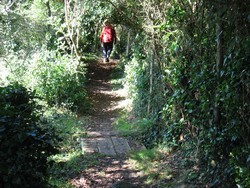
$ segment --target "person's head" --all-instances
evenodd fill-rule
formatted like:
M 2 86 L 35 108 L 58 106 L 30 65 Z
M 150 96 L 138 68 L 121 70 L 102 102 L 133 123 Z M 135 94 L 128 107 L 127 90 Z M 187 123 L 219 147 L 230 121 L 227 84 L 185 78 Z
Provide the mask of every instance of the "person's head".
M 108 26 L 111 25 L 108 19 L 107 19 L 105 20 L 104 20 L 103 24 L 104 26 Z

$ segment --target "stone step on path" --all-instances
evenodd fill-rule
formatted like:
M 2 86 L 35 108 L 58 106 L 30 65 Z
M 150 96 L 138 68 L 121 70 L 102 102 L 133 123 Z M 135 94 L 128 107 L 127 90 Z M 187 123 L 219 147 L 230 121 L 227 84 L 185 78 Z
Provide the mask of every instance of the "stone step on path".
M 111 156 L 120 155 L 124 155 L 134 150 L 139 148 L 143 150 L 144 146 L 140 144 L 130 143 L 126 138 L 120 137 L 117 133 L 113 132 L 108 132 L 102 131 L 100 132 L 88 132 L 86 138 L 82 138 L 81 141 L 82 152 L 85 153 L 92 153 L 96 152 L 107 155 Z
M 96 152 L 107 155 L 119 155 L 128 153 L 131 149 L 129 145 L 127 140 L 123 138 L 119 137 L 99 137 L 95 138 L 82 138 L 82 149 L 83 153 L 91 153 Z

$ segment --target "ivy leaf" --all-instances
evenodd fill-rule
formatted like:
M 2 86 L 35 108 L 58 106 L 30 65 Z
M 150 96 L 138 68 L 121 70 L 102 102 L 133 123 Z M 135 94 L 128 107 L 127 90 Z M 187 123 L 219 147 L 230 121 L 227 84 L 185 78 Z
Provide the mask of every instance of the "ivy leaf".
M 5 131 L 7 129 L 3 126 L 1 126 L 0 129 L 0 133 Z
M 247 163 L 249 163 L 250 161 L 250 154 L 247 159 Z

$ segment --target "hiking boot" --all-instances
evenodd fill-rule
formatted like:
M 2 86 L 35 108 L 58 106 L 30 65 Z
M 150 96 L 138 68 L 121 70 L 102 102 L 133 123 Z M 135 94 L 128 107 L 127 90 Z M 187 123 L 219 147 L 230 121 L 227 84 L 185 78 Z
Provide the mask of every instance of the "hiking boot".
M 107 60 L 107 58 L 103 58 L 103 63 L 109 62 Z
M 106 58 L 106 62 L 109 62 L 109 58 Z

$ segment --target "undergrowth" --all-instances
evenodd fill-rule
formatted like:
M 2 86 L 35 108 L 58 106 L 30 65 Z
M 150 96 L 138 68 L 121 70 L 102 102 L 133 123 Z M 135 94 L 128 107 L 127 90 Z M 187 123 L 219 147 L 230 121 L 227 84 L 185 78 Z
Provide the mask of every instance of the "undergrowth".
M 131 152 L 129 156 L 129 162 L 132 168 L 141 172 L 143 177 L 146 177 L 144 183 L 151 186 L 160 188 L 182 186 L 184 185 L 189 188 L 194 187 L 198 187 L 202 186 L 201 182 L 204 181 L 204 173 L 200 170 L 198 166 L 199 162 L 196 155 L 197 151 L 192 149 L 192 145 L 188 142 L 183 141 L 178 147 L 174 146 L 173 143 L 167 142 L 163 142 L 156 144 L 150 146 L 145 143 L 145 136 L 152 127 L 153 121 L 145 118 L 141 119 L 133 119 L 131 120 L 126 117 L 126 115 L 122 115 L 114 124 L 117 131 L 122 135 L 141 142 L 147 147 L 143 150 Z
M 152 122 L 146 118 L 142 119 L 135 120 L 132 122 L 127 121 L 126 118 L 121 117 L 114 123 L 115 127 L 115 128 L 120 134 L 124 136 L 139 137 L 143 135 L 143 133 L 145 133 L 150 126 Z
M 51 108 L 45 112 L 45 118 L 50 127 L 54 129 L 61 138 L 61 142 L 59 143 L 60 147 L 59 153 L 50 157 L 50 160 L 53 160 L 54 162 L 53 166 L 49 170 L 50 177 L 49 182 L 50 186 L 55 187 L 59 187 L 68 188 L 73 187 L 69 180 L 75 178 L 80 175 L 81 171 L 85 169 L 90 165 L 97 163 L 97 160 L 98 154 L 94 154 L 90 155 L 82 153 L 80 143 L 80 138 L 84 136 L 85 134 L 84 126 L 87 120 L 77 117 L 77 115 L 66 109 L 60 108 Z
M 183 183 L 183 182 L 185 178 L 184 177 L 181 181 L 179 178 L 178 169 L 179 165 L 173 163 L 178 161 L 172 161 L 171 155 L 175 155 L 171 153 L 171 149 L 160 146 L 159 146 L 152 149 L 146 149 L 132 153 L 131 152 L 130 159 L 130 163 L 132 167 L 133 168 L 142 172 L 142 175 L 146 178 L 144 183 L 151 186 L 156 187 L 171 187 L 171 185 L 178 185 L 179 183 Z

